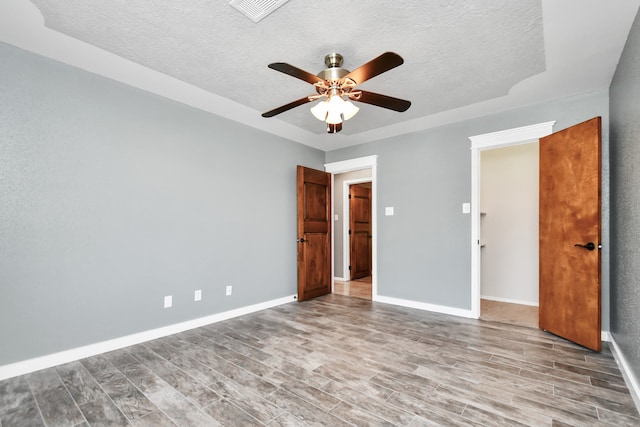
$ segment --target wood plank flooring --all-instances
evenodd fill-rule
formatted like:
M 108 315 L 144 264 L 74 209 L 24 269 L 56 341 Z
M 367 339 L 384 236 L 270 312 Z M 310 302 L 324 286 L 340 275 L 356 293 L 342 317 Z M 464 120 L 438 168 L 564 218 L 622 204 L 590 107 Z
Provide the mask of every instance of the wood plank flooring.
M 484 299 L 481 299 L 481 318 L 482 320 L 506 323 L 534 328 L 538 328 L 538 307 L 526 305 L 502 302 Z
M 379 426 L 518 426 L 596 426 L 600 425 L 639 426 L 640 418 L 609 349 L 597 354 L 535 329 L 424 312 L 334 294 L 301 303 L 293 303 L 0 382 L 0 426 L 218 426 L 322 426 L 372 425 Z
M 372 300 L 372 277 L 369 276 L 364 278 L 348 281 L 342 281 L 334 280 L 334 286 L 333 293 L 341 295 Z

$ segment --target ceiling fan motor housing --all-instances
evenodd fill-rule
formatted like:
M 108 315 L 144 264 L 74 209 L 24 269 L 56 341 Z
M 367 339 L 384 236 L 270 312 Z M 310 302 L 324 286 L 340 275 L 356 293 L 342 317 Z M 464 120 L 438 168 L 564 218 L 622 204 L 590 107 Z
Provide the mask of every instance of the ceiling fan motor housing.
M 332 53 L 325 56 L 324 63 L 328 67 L 317 74 L 318 77 L 326 81 L 338 80 L 349 74 L 349 71 L 342 68 L 341 67 L 343 63 L 343 57 L 338 53 Z

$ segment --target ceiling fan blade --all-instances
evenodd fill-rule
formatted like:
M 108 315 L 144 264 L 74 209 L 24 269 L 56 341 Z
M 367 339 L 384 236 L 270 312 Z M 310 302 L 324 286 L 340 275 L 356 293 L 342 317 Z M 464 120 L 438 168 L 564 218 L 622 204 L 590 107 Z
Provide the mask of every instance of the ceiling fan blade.
M 324 80 L 306 71 L 286 63 L 279 62 L 269 64 L 268 67 L 275 70 L 294 77 L 309 83 L 314 84 L 318 82 L 323 82 Z
M 358 85 L 369 79 L 392 69 L 404 63 L 403 58 L 393 52 L 386 52 L 347 74 L 343 79 L 350 79 L 354 81 L 356 85 Z
M 274 109 L 269 111 L 262 114 L 262 117 L 269 118 L 267 117 L 272 117 L 306 103 L 311 102 L 311 98 L 310 100 L 308 96 L 303 98 L 302 98 Z
M 360 96 L 356 96 L 350 97 L 351 100 L 365 103 L 400 112 L 406 111 L 411 105 L 410 101 L 366 91 L 357 91 L 360 92 Z

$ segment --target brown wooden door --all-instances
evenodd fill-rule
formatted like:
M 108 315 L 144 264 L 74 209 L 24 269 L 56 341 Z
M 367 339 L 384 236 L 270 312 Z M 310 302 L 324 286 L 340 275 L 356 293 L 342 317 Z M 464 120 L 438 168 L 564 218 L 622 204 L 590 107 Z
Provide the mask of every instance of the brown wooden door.
M 601 179 L 601 121 L 598 117 L 540 139 L 540 247 L 539 322 L 540 328 L 596 351 L 601 350 L 601 286 L 600 279 Z
M 303 301 L 322 295 L 330 293 L 332 288 L 331 263 L 331 174 L 298 165 L 297 170 L 297 215 L 298 247 L 298 300 Z
M 363 185 L 351 185 L 349 188 L 350 230 L 349 228 L 350 252 L 350 280 L 371 276 L 371 189 Z

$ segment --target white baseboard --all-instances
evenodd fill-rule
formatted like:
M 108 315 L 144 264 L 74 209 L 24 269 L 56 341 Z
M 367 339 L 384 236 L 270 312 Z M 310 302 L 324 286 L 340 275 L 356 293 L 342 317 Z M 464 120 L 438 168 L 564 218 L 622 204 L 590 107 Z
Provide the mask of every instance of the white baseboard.
M 421 302 L 377 295 L 373 297 L 374 301 L 411 308 L 451 315 L 468 318 L 474 318 L 473 314 L 471 310 L 460 309 L 446 306 L 437 305 Z
M 345 278 L 339 277 L 334 277 L 334 281 L 341 281 L 343 282 L 348 281 L 350 280 Z
M 630 368 L 630 365 L 623 354 L 612 336 L 610 336 L 611 347 L 612 353 L 616 361 L 626 383 L 638 411 L 640 413 L 640 383 Z
M 292 302 L 297 300 L 297 294 L 285 297 L 235 309 L 220 313 L 167 326 L 84 346 L 22 361 L 0 366 L 0 380 L 6 379 L 77 360 L 126 347 L 177 333 L 251 313 Z
M 409 300 L 401 299 L 390 297 L 381 296 L 373 296 L 373 301 L 417 309 L 451 315 L 468 318 L 478 318 L 473 315 L 471 310 L 458 309 L 452 307 L 437 305 Z M 612 337 L 608 331 L 601 331 L 601 340 L 607 342 L 612 341 Z
M 505 298 L 489 296 L 485 295 L 481 295 L 481 299 L 483 299 L 493 301 L 509 303 L 523 305 L 539 307 L 539 302 L 535 302 L 519 300 Z

